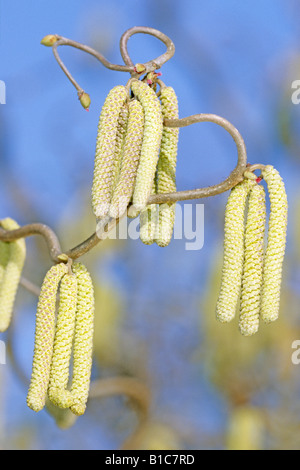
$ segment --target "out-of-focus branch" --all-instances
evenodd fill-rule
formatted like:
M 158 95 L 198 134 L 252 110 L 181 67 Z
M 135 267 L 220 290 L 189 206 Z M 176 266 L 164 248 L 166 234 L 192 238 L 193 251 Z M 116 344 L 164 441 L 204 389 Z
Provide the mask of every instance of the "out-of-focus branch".
M 40 293 L 40 287 L 35 284 L 26 278 L 22 276 L 21 275 L 20 281 L 20 285 L 26 289 L 29 292 L 38 297 L 39 297 Z
M 135 449 L 138 442 L 138 439 L 149 417 L 149 413 L 151 398 L 150 392 L 144 383 L 137 379 L 132 377 L 128 377 L 115 377 L 102 379 L 92 382 L 89 397 L 90 399 L 99 398 L 116 395 L 125 395 L 130 399 L 137 409 L 139 421 L 135 431 L 126 439 L 121 448 L 123 450 Z

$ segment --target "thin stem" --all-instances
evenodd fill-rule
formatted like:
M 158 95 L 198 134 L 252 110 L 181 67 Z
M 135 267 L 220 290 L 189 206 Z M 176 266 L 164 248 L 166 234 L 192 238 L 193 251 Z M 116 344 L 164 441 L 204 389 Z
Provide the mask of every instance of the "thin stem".
M 20 281 L 20 285 L 24 288 L 29 292 L 38 297 L 39 297 L 40 293 L 40 287 L 33 283 L 25 277 L 21 276 Z
M 151 195 L 148 202 L 150 204 L 157 204 L 202 198 L 213 196 L 220 194 L 230 189 L 243 180 L 243 174 L 246 168 L 247 162 L 247 155 L 245 143 L 239 131 L 228 121 L 224 118 L 213 114 L 197 114 L 181 119 L 168 119 L 164 121 L 164 126 L 172 128 L 185 127 L 195 123 L 206 122 L 212 122 L 224 128 L 231 136 L 236 144 L 238 156 L 237 165 L 227 178 L 219 184 L 203 188 L 172 193 L 164 194 Z
M 91 55 L 101 62 L 105 67 L 111 70 L 125 72 L 129 72 L 132 77 L 137 77 L 140 75 L 135 71 L 135 67 L 129 55 L 127 48 L 128 39 L 133 35 L 139 33 L 152 35 L 163 42 L 167 47 L 167 51 L 163 54 L 153 60 L 149 61 L 144 64 L 145 70 L 143 73 L 148 73 L 159 68 L 175 54 L 175 47 L 172 41 L 166 35 L 155 29 L 146 27 L 133 27 L 125 32 L 122 36 L 120 42 L 120 51 L 125 64 L 126 65 L 118 65 L 110 62 L 100 53 L 91 47 L 70 39 L 57 35 L 58 40 L 53 44 L 52 48 L 54 56 L 58 64 L 77 91 L 79 96 L 84 91 L 74 78 L 60 57 L 58 50 L 58 46 L 70 46 L 83 51 Z
M 137 407 L 137 409 L 139 420 L 138 424 L 134 432 L 126 439 L 121 448 L 123 450 L 136 449 L 139 444 L 139 438 L 141 435 L 149 417 L 149 413 L 151 396 L 148 388 L 138 379 L 131 377 L 123 377 L 115 377 L 102 379 L 92 382 L 89 397 L 89 399 L 106 397 L 116 395 L 124 395 L 131 399 L 133 404 Z
M 127 30 L 122 36 L 120 42 L 120 48 L 121 54 L 125 64 L 129 66 L 134 67 L 134 65 L 130 57 L 128 52 L 127 45 L 129 39 L 132 35 L 140 33 L 152 35 L 161 41 L 166 45 L 167 49 L 165 53 L 154 59 L 142 64 L 146 67 L 145 73 L 147 73 L 158 69 L 165 63 L 172 58 L 175 52 L 175 46 L 171 39 L 160 31 L 153 28 L 147 27 L 138 27 L 138 26 Z M 134 72 L 132 75 L 136 75 Z
M 57 236 L 53 230 L 45 224 L 37 223 L 32 223 L 11 231 L 7 231 L 0 227 L 0 241 L 10 242 L 18 239 L 23 238 L 34 235 L 41 235 L 45 240 L 47 244 L 51 258 L 54 262 L 58 262 L 62 261 L 57 258 L 61 253 L 61 249 L 59 241 Z

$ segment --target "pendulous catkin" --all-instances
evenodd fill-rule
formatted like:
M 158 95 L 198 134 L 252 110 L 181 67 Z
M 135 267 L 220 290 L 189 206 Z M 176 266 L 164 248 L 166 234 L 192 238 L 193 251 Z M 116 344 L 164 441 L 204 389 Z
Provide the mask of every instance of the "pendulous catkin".
M 55 330 L 55 335 L 53 349 L 53 353 L 51 365 L 49 386 L 48 391 L 48 395 L 52 403 L 62 408 L 69 408 L 73 402 L 71 394 L 67 389 L 69 377 L 69 370 L 72 351 L 72 347 L 75 328 L 75 324 L 77 304 L 77 277 L 73 274 L 65 274 L 61 281 L 60 287 L 59 306 Z
M 218 319 L 222 322 L 229 322 L 234 318 L 240 293 L 243 269 L 244 257 L 245 208 L 248 194 L 255 181 L 249 179 L 245 179 L 232 189 L 227 202 L 225 214 L 225 226 L 224 251 L 221 286 L 219 297 L 217 303 L 216 314 Z
M 142 242 L 146 245 L 150 245 L 154 243 L 156 239 L 157 228 L 158 216 L 158 208 L 156 204 L 152 204 L 145 207 L 140 213 L 140 238 Z M 156 194 L 156 177 L 155 177 L 152 190 L 152 194 Z
M 117 184 L 119 180 L 121 167 L 123 158 L 123 152 L 125 140 L 125 136 L 127 132 L 128 119 L 129 111 L 128 104 L 129 103 L 125 102 L 121 109 L 118 122 L 116 138 L 115 147 L 115 156 L 113 176 L 112 191 L 112 195 L 114 194 Z
M 53 344 L 55 332 L 55 322 L 56 300 L 59 284 L 62 278 L 68 271 L 68 266 L 62 262 L 50 268 L 46 275 L 42 285 L 37 308 L 34 351 L 31 380 L 27 398 L 27 404 L 32 410 L 37 412 L 43 409 L 46 399 L 49 382 L 51 365 L 53 350 Z
M 144 126 L 144 132 L 140 159 L 133 194 L 133 204 L 128 213 L 133 217 L 138 215 L 140 211 L 146 207 L 148 199 L 151 193 L 155 176 L 158 159 L 163 127 L 163 119 L 159 100 L 154 91 L 145 83 L 138 80 L 133 80 L 131 84 L 132 91 L 143 107 L 145 117 Z
M 109 210 L 109 206 L 111 199 L 115 173 L 115 156 L 117 141 L 117 137 L 120 114 L 125 103 L 128 98 L 128 94 L 127 89 L 123 86 L 115 86 L 109 93 L 102 108 L 99 121 L 96 147 L 92 193 L 92 205 L 94 214 L 98 218 L 102 218 L 106 216 Z
M 0 242 L 0 332 L 6 331 L 10 324 L 11 320 L 14 303 L 26 255 L 26 247 L 24 238 L 11 242 Z M 12 218 L 6 218 L 0 221 L 0 226 L 6 230 L 14 230 L 19 228 L 19 226 Z
M 176 174 L 177 152 L 179 129 L 163 127 L 163 131 L 162 136 L 160 152 L 157 168 L 157 180 L 156 189 L 157 193 L 167 193 L 176 192 Z M 156 243 L 162 247 L 168 246 L 172 237 L 175 219 L 175 213 L 176 203 L 171 204 L 161 204 L 158 208 L 158 222 Z M 164 119 L 178 119 L 179 115 L 178 110 L 178 102 L 176 94 L 173 87 L 161 87 L 161 92 L 160 96 L 162 113 Z
M 263 268 L 264 244 L 264 238 L 266 217 L 265 192 L 264 187 L 256 183 L 251 189 L 249 197 L 247 217 L 245 233 L 245 251 L 241 292 L 239 325 L 240 331 L 244 336 L 250 336 L 254 334 L 258 331 L 259 325 Z
M 77 415 L 81 415 L 85 412 L 88 396 L 91 376 L 93 343 L 94 321 L 94 291 L 92 281 L 90 275 L 84 265 L 80 263 L 74 263 L 72 269 L 77 278 L 77 306 L 75 328 L 74 346 L 73 353 L 73 374 L 71 391 L 73 402 L 70 408 L 73 413 Z
M 123 149 L 123 153 L 120 172 L 118 181 L 113 193 L 109 211 L 109 216 L 113 218 L 117 218 L 122 216 L 126 210 L 132 196 L 136 177 L 137 170 L 141 152 L 144 130 L 144 112 L 141 103 L 135 99 L 129 101 L 129 113 L 127 126 Z
M 273 166 L 269 165 L 262 170 L 262 175 L 267 184 L 270 201 L 270 211 L 267 246 L 264 261 L 264 268 L 262 294 L 261 307 L 261 311 L 262 319 L 267 323 L 273 322 L 277 319 L 279 314 L 280 294 L 282 274 L 282 266 L 284 257 L 286 241 L 287 221 L 287 217 L 288 207 L 287 198 L 283 181 L 277 170 Z

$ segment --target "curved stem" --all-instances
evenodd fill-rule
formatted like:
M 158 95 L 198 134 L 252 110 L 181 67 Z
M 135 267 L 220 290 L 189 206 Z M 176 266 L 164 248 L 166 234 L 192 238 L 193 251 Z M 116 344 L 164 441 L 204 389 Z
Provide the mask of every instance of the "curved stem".
M 45 240 L 47 244 L 51 257 L 54 262 L 62 262 L 57 258 L 61 253 L 61 249 L 59 241 L 57 236 L 53 230 L 45 224 L 37 223 L 32 223 L 11 231 L 7 231 L 0 227 L 0 240 L 5 242 L 9 242 L 21 238 L 23 238 L 34 235 L 41 235 Z
M 127 45 L 129 39 L 132 35 L 140 33 L 152 35 L 161 41 L 166 45 L 167 49 L 165 53 L 154 59 L 143 64 L 145 67 L 145 73 L 153 71 L 161 67 L 165 63 L 172 58 L 175 52 L 175 46 L 171 39 L 160 31 L 153 28 L 147 27 L 137 27 L 139 26 L 128 29 L 122 36 L 120 42 L 120 48 L 121 54 L 125 64 L 129 66 L 134 67 L 134 65 L 130 57 L 128 52 Z M 133 73 L 131 75 L 137 75 L 139 74 Z
M 172 193 L 164 194 L 151 195 L 148 202 L 151 204 L 155 203 L 157 204 L 202 198 L 213 196 L 220 194 L 230 189 L 243 180 L 243 174 L 246 169 L 247 161 L 247 155 L 245 143 L 239 131 L 228 121 L 224 118 L 213 114 L 198 114 L 180 119 L 168 119 L 163 122 L 166 127 L 174 128 L 185 127 L 195 123 L 206 122 L 212 122 L 224 128 L 231 136 L 236 144 L 238 156 L 237 165 L 227 178 L 219 184 L 203 188 Z

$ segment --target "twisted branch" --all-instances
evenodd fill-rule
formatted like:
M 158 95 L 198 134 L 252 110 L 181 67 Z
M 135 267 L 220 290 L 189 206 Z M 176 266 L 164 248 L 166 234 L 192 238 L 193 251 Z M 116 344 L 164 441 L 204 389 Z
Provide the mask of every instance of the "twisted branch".
M 173 203 L 179 201 L 203 198 L 218 195 L 230 189 L 243 180 L 247 162 L 247 157 L 245 143 L 239 131 L 228 121 L 224 118 L 213 114 L 198 114 L 181 119 L 165 120 L 163 124 L 167 127 L 185 127 L 195 123 L 206 122 L 212 122 L 224 128 L 231 136 L 236 144 L 238 156 L 236 167 L 225 180 L 218 184 L 208 187 L 165 194 L 156 194 L 150 196 L 148 203 L 152 204 Z M 54 55 L 58 63 L 68 78 L 75 87 L 80 95 L 84 91 L 70 73 L 60 58 L 57 49 L 60 45 L 66 45 L 74 47 L 90 54 L 96 58 L 108 69 L 118 71 L 129 72 L 132 77 L 138 76 L 132 61 L 128 53 L 127 46 L 128 41 L 131 36 L 139 33 L 152 35 L 163 42 L 167 46 L 167 51 L 155 59 L 143 64 L 145 73 L 156 70 L 174 55 L 175 49 L 174 45 L 170 38 L 156 29 L 145 27 L 133 27 L 123 34 L 120 41 L 120 49 L 125 65 L 117 65 L 110 62 L 101 54 L 90 47 L 69 39 L 56 35 L 57 40 L 52 47 Z M 24 226 L 17 230 L 8 232 L 0 227 L 0 240 L 9 242 L 20 238 L 38 234 L 44 237 L 48 247 L 51 258 L 55 263 L 63 261 L 58 258 L 62 253 L 59 241 L 52 229 L 43 224 L 36 223 Z M 63 252 L 71 259 L 76 259 L 88 252 L 103 240 L 94 232 L 91 236 L 73 248 Z M 118 219 L 109 222 L 104 229 L 107 234 L 119 223 Z
M 83 51 L 91 55 L 101 62 L 105 67 L 111 70 L 125 72 L 129 72 L 132 77 L 138 77 L 139 73 L 136 72 L 135 67 L 128 53 L 127 44 L 130 37 L 135 34 L 140 33 L 152 35 L 163 42 L 167 47 L 167 51 L 163 54 L 155 59 L 147 62 L 143 64 L 144 68 L 144 73 L 148 73 L 154 71 L 159 68 L 173 56 L 175 52 L 175 47 L 170 38 L 161 32 L 153 28 L 145 27 L 133 27 L 125 32 L 122 36 L 120 42 L 120 51 L 123 59 L 126 65 L 118 65 L 110 62 L 100 53 L 91 47 L 61 36 L 56 34 L 57 40 L 53 45 L 52 48 L 54 56 L 59 65 L 69 80 L 77 90 L 79 97 L 84 91 L 74 78 L 61 59 L 57 50 L 59 46 L 70 46 Z

